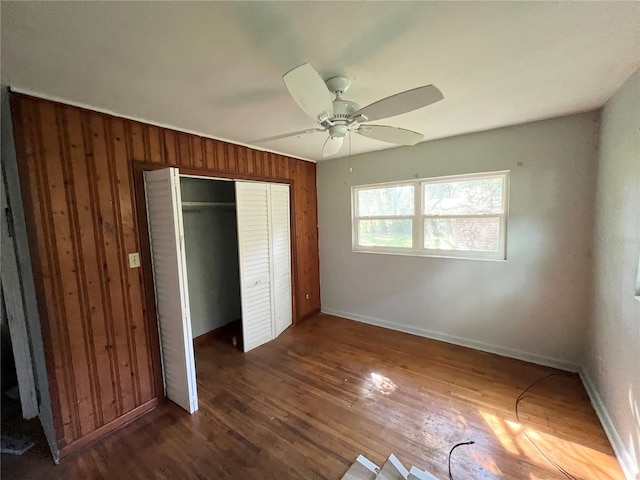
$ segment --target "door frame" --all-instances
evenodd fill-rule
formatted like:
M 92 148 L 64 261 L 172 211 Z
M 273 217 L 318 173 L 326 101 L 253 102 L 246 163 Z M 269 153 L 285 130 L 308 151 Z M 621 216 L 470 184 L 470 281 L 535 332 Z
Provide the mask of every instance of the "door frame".
M 131 164 L 131 176 L 133 187 L 134 207 L 133 211 L 141 263 L 143 305 L 145 306 L 145 318 L 152 361 L 156 396 L 163 402 L 168 401 L 164 393 L 164 383 L 162 369 L 159 332 L 157 322 L 157 315 L 148 224 L 147 219 L 146 203 L 144 181 L 144 171 L 163 169 L 172 167 L 178 169 L 180 175 L 190 175 L 212 180 L 253 181 L 268 183 L 289 184 L 290 218 L 290 231 L 292 296 L 293 326 L 299 322 L 299 315 L 295 292 L 298 284 L 297 274 L 298 266 L 295 225 L 295 209 L 294 180 L 276 177 L 267 177 L 240 173 L 219 171 L 193 167 L 186 167 L 175 164 L 166 164 L 143 162 L 133 160 Z

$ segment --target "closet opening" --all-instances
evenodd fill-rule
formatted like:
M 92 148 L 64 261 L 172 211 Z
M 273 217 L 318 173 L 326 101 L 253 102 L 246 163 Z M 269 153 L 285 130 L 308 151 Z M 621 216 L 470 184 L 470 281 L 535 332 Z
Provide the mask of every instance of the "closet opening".
M 181 207 L 182 209 L 188 295 L 192 336 L 197 360 L 199 348 L 216 345 L 232 345 L 242 350 L 242 316 L 239 268 L 235 183 L 230 181 L 180 176 Z

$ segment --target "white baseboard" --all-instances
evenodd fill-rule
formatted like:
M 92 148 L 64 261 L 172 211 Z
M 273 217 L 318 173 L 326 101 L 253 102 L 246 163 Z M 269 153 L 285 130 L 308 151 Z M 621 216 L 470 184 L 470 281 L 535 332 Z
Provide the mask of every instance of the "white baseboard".
M 627 480 L 636 480 L 640 479 L 640 472 L 631 455 L 622 440 L 595 385 L 592 381 L 586 370 L 581 366 L 579 369 L 579 374 L 596 413 L 610 442 Z
M 575 373 L 579 371 L 579 366 L 576 364 L 553 358 L 516 350 L 504 347 L 441 333 L 417 327 L 405 325 L 362 315 L 332 309 L 323 307 L 320 312 L 364 323 L 420 336 L 482 351 L 529 362 L 562 370 Z

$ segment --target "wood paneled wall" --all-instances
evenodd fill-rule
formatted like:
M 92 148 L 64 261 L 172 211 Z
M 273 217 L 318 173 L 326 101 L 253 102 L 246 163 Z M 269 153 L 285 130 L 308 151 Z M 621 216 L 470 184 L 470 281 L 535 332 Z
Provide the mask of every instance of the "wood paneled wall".
M 29 238 L 43 331 L 58 440 L 63 453 L 111 429 L 153 404 L 159 390 L 154 379 L 154 320 L 147 320 L 143 269 L 128 268 L 128 253 L 140 251 L 142 232 L 137 219 L 132 165 L 138 162 L 174 166 L 237 177 L 292 182 L 295 243 L 293 253 L 295 319 L 299 320 L 320 308 L 315 164 L 291 158 L 111 116 L 24 95 L 12 94 L 12 111 Z

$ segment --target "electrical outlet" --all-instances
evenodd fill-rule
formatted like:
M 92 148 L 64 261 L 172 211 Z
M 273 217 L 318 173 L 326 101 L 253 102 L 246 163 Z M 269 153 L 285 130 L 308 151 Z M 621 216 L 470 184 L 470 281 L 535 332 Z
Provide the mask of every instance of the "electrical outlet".
M 309 295 L 307 292 L 305 295 L 305 299 L 308 300 L 309 300 Z
M 138 252 L 129 254 L 129 264 L 130 268 L 139 268 L 140 266 L 140 256 Z

